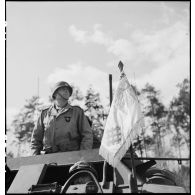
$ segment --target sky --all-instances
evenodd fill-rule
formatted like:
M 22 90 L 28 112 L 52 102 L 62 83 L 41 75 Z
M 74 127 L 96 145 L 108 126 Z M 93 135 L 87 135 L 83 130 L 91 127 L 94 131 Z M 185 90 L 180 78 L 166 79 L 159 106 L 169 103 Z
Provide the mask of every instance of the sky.
M 0 29 L 1 63 L 6 65 L 0 67 L 1 79 L 0 86 L 1 90 L 6 92 L 5 96 L 1 95 L 1 129 L 5 129 L 4 122 L 10 124 L 13 117 L 24 105 L 26 100 L 37 94 L 46 101 L 50 93 L 50 86 L 58 80 L 64 80 L 72 83 L 82 89 L 84 93 L 90 84 L 96 89 L 100 91 L 101 96 L 106 102 L 109 95 L 108 87 L 108 75 L 113 74 L 113 85 L 115 88 L 119 78 L 119 71 L 117 66 L 120 59 L 125 64 L 125 72 L 130 82 L 141 88 L 148 82 L 152 84 L 161 91 L 161 96 L 162 100 L 166 105 L 177 93 L 176 83 L 180 82 L 190 74 L 189 30 L 189 2 L 181 1 L 140 1 L 132 2 L 128 1 L 124 2 L 119 1 L 103 2 L 78 1 L 74 2 L 69 1 L 59 2 L 50 1 L 46 2 L 20 1 L 6 2 L 6 56 L 4 49 L 4 35 L 5 31 L 4 24 L 4 0 L 0 5 L 1 9 L 0 14 Z M 1 144 L 5 143 L 4 131 L 1 131 Z M 1 163 L 4 165 L 5 159 L 2 154 Z M 5 149 L 1 146 L 2 152 L 3 154 Z M 0 177 L 3 184 L 4 177 Z M 38 77 L 39 79 L 39 91 L 38 88 Z M 6 121 L 4 120 L 5 116 L 6 111 Z M 5 167 L 1 166 L 3 171 Z
M 46 103 L 51 92 L 51 88 L 56 81 L 63 80 L 80 88 L 83 93 L 91 86 L 99 93 L 103 103 L 109 103 L 109 84 L 108 75 L 112 73 L 113 81 L 113 89 L 117 85 L 120 76 L 118 65 L 120 60 L 124 63 L 124 70 L 130 82 L 137 85 L 140 90 L 147 83 L 153 84 L 155 88 L 161 92 L 160 98 L 165 105 L 168 105 L 171 99 L 177 95 L 178 90 L 176 84 L 182 82 L 184 78 L 189 78 L 190 70 L 189 33 L 189 2 L 150 1 L 130 2 L 132 1 L 94 2 L 87 1 L 67 2 L 56 2 L 52 1 L 44 2 L 17 2 L 7 1 L 6 6 L 7 37 L 6 44 L 6 108 L 7 124 L 9 125 L 13 118 L 25 104 L 27 99 L 35 95 L 39 95 Z

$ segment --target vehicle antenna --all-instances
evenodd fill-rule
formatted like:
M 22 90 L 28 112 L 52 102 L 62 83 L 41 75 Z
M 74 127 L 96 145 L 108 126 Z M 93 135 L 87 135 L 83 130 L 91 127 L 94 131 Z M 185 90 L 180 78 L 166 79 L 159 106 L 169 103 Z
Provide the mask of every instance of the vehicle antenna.
M 37 82 L 37 95 L 39 99 L 39 77 L 38 75 Z

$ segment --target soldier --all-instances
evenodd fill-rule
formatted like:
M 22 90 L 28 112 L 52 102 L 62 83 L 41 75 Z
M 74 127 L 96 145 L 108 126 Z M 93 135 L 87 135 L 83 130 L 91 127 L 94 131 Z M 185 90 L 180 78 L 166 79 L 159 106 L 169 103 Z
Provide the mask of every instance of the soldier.
M 71 106 L 68 102 L 69 97 L 72 95 L 72 87 L 66 82 L 63 81 L 56 83 L 52 91 L 52 97 L 55 103 L 45 109 L 43 109 L 36 123 L 32 134 L 31 141 L 31 147 L 33 155 L 39 155 L 43 150 L 43 153 L 52 153 L 69 151 L 80 150 L 84 150 L 91 149 L 93 144 L 93 135 L 88 121 L 83 111 L 80 107 L 76 106 Z

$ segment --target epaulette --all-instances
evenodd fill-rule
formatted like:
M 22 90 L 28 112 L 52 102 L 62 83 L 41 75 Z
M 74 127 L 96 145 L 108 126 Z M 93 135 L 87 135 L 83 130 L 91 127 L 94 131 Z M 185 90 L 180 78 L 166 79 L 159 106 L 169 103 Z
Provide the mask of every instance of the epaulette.
M 48 106 L 44 106 L 39 109 L 42 111 L 43 111 L 48 109 L 52 106 L 50 105 L 46 105 Z

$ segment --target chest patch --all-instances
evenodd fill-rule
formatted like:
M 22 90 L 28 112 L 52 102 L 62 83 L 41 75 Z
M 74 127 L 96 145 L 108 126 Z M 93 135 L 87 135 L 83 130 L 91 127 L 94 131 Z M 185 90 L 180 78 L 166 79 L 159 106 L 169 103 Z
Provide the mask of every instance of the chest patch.
M 65 120 L 66 122 L 70 122 L 71 117 L 65 116 Z

